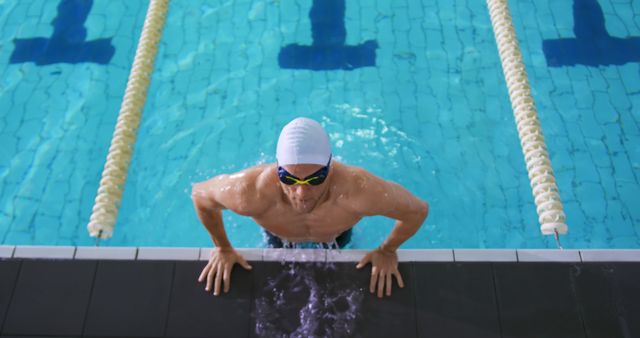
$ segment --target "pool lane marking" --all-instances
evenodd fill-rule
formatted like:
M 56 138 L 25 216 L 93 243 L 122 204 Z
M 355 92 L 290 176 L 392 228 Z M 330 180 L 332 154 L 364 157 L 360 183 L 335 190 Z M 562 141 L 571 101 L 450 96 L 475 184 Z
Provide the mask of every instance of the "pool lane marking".
M 94 1 L 62 0 L 57 8 L 57 16 L 51 23 L 54 28 L 52 35 L 48 38 L 41 37 L 13 40 L 15 47 L 10 58 L 10 64 L 33 62 L 37 65 L 47 65 L 59 63 L 67 63 L 74 64 L 84 62 L 103 64 L 108 64 L 115 53 L 115 48 L 111 42 L 111 38 L 106 38 L 86 41 L 87 31 L 84 25 Z
M 574 32 L 575 38 L 564 38 L 543 40 L 542 47 L 548 67 L 573 66 L 579 64 L 593 67 L 615 65 L 622 65 L 628 63 L 636 63 L 640 61 L 640 36 L 632 36 L 624 38 L 613 37 L 607 32 L 603 10 L 596 0 L 573 0 L 573 6 Z
M 297 44 L 290 44 L 281 48 L 278 57 L 279 66 L 284 69 L 305 69 L 317 71 L 324 70 L 353 70 L 359 68 L 376 66 L 376 51 L 378 44 L 376 40 L 369 40 L 354 46 L 345 44 L 346 39 L 345 16 L 345 0 L 314 0 L 309 13 L 313 41 L 311 46 L 305 46 Z

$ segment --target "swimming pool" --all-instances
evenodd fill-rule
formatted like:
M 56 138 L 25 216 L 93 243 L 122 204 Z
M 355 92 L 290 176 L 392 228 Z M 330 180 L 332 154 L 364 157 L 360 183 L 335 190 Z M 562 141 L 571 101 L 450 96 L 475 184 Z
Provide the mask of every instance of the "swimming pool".
M 327 2 L 346 5 L 344 17 L 331 18 L 346 30 L 345 46 L 368 49 L 375 43 L 375 64 L 349 69 L 312 70 L 312 66 L 278 58 L 287 45 L 311 46 L 322 37 L 312 36 L 310 12 L 320 1 L 195 1 L 171 3 L 114 237 L 101 245 L 170 246 L 210 246 L 210 240 L 191 207 L 190 185 L 214 175 L 275 160 L 275 144 L 281 126 L 299 114 L 321 120 L 331 137 L 336 158 L 402 184 L 431 204 L 431 216 L 404 248 L 555 248 L 553 239 L 541 235 L 486 6 L 482 1 L 423 1 Z M 0 6 L 2 89 L 0 107 L 7 107 L 0 120 L 0 149 L 0 244 L 48 244 L 93 245 L 86 228 L 146 7 L 143 1 L 92 1 L 85 18 L 61 13 L 66 1 L 5 1 Z M 514 1 L 510 5 L 571 230 L 562 240 L 566 248 L 640 248 L 640 184 L 637 178 L 640 167 L 640 71 L 638 61 L 622 63 L 599 50 L 596 62 L 577 52 L 572 56 L 557 50 L 571 40 L 627 38 L 640 37 L 639 3 L 575 0 L 591 5 L 587 22 L 608 33 L 580 31 L 582 21 L 563 14 L 572 12 L 573 1 Z M 71 33 L 77 44 L 90 44 L 81 62 L 77 53 L 17 55 L 15 40 L 52 37 Z M 251 220 L 227 212 L 224 217 L 231 242 L 238 247 L 262 246 L 262 234 Z M 364 219 L 354 230 L 353 248 L 376 247 L 390 231 L 393 222 L 383 218 Z M 76 28 L 86 26 L 86 38 L 50 24 L 56 17 Z

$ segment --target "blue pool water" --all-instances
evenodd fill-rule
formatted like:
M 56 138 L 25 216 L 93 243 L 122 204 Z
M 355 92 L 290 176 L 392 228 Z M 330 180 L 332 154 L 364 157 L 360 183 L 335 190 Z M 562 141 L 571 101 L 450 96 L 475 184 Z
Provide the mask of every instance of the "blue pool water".
M 483 1 L 408 0 L 348 1 L 194 1 L 171 2 L 114 237 L 101 245 L 208 246 L 211 240 L 196 217 L 190 201 L 190 185 L 215 175 L 274 161 L 275 144 L 281 126 L 300 114 L 321 121 L 329 133 L 337 160 L 365 168 L 382 177 L 400 183 L 431 204 L 431 216 L 404 248 L 555 248 L 553 239 L 541 235 L 486 6 Z M 86 229 L 146 8 L 145 1 L 87 1 L 81 6 L 72 1 L 13 1 L 0 2 L 0 237 L 0 244 L 94 245 Z M 518 0 L 510 5 L 571 230 L 561 241 L 566 248 L 640 248 L 640 64 L 634 41 L 640 37 L 639 1 L 549 0 Z M 252 220 L 225 212 L 226 229 L 235 247 L 263 246 L 261 231 Z M 361 221 L 354 230 L 352 248 L 370 248 L 379 245 L 392 228 L 393 220 L 376 217 Z M 593 41 L 594 51 L 583 41 Z

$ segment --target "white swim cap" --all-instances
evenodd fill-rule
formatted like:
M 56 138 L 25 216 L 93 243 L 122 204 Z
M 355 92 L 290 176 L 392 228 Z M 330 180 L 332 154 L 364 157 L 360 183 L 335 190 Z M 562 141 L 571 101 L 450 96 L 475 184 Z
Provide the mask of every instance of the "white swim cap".
M 308 118 L 301 117 L 295 119 L 284 126 L 280 134 L 277 145 L 276 157 L 279 165 L 302 164 L 313 164 L 326 165 L 329 161 L 331 154 L 331 147 L 329 139 L 323 127 L 317 122 Z

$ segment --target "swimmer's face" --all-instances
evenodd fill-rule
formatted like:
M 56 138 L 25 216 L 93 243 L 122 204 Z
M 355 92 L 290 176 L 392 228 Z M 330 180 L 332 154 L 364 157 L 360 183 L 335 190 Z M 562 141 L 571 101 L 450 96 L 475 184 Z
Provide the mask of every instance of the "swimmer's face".
M 299 212 L 307 213 L 314 209 L 323 194 L 328 187 L 328 182 L 326 181 L 319 185 L 315 186 L 307 184 L 303 184 L 287 185 L 281 182 L 279 182 L 288 200 L 294 209 Z M 295 165 L 289 165 L 283 166 L 284 169 L 296 177 L 303 178 L 313 174 L 322 168 L 322 165 L 312 164 L 299 164 Z M 327 180 L 331 174 L 330 171 Z

